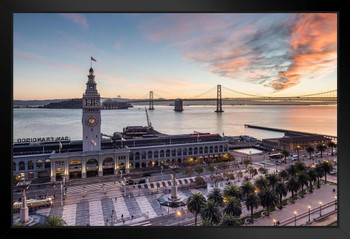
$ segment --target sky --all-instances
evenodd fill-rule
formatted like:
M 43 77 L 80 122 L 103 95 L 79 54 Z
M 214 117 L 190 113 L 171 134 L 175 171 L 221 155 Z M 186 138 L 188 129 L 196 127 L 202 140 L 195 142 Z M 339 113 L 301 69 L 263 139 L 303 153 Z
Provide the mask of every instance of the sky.
M 261 13 L 257 14 L 239 13 L 162 13 L 39 13 L 14 13 L 13 47 L 13 96 L 15 100 L 31 100 L 81 98 L 85 89 L 92 56 L 97 61 L 92 63 L 99 93 L 103 97 L 147 98 L 150 90 L 154 91 L 154 98 L 179 98 L 216 97 L 216 84 L 223 85 L 223 97 L 243 96 L 231 90 L 259 96 L 297 96 L 329 91 L 337 89 L 337 15 L 333 13 Z

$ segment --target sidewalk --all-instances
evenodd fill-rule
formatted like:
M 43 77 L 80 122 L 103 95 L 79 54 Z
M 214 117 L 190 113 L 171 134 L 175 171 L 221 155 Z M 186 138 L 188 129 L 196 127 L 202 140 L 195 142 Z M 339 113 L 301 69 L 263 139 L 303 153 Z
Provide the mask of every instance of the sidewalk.
M 308 211 L 308 204 L 314 209 L 319 207 L 319 202 L 320 200 L 323 204 L 334 200 L 334 195 L 338 194 L 332 190 L 337 188 L 337 186 L 333 185 L 326 184 L 322 184 L 320 189 L 316 189 L 313 193 L 306 194 L 304 198 L 300 198 L 296 200 L 294 204 L 290 204 L 286 206 L 281 210 L 274 211 L 268 216 L 260 218 L 255 220 L 253 226 L 273 226 L 273 218 L 281 222 L 285 220 L 294 216 L 294 211 L 297 211 L 298 214 Z M 299 226 L 306 223 L 308 217 L 297 220 L 297 225 Z M 311 214 L 311 222 L 315 218 L 319 217 L 319 211 Z M 329 208 L 322 210 L 322 214 L 325 214 L 335 209 L 333 208 Z M 294 226 L 294 221 L 293 223 L 286 226 Z

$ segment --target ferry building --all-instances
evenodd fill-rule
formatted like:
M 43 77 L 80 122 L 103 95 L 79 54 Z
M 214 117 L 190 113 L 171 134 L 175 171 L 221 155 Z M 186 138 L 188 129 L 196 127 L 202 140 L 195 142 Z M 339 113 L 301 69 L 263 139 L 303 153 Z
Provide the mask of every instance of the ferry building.
M 22 139 L 13 145 L 13 172 L 15 179 L 23 178 L 27 180 L 52 181 L 61 180 L 63 176 L 68 180 L 72 178 L 98 177 L 106 175 L 115 175 L 123 172 L 127 174 L 138 168 L 153 167 L 175 163 L 181 164 L 188 160 L 203 159 L 217 159 L 222 155 L 228 153 L 228 143 L 218 134 L 201 133 L 176 135 L 165 135 L 155 131 L 150 127 L 132 126 L 124 128 L 123 132 L 110 139 L 103 139 L 101 132 L 101 118 L 102 102 L 96 86 L 94 70 L 90 68 L 85 92 L 82 98 L 82 127 L 83 131 L 82 140 L 73 141 L 62 138 L 58 140 L 50 139 Z

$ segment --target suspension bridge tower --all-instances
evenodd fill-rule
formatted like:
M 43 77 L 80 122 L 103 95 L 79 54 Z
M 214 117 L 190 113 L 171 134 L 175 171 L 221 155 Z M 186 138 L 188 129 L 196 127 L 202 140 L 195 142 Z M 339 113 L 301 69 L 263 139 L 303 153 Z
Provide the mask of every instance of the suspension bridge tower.
M 149 110 L 154 110 L 153 101 L 153 91 L 150 91 L 149 94 Z
M 222 109 L 222 96 L 221 85 L 217 85 L 217 110 L 214 112 L 220 113 L 225 112 Z

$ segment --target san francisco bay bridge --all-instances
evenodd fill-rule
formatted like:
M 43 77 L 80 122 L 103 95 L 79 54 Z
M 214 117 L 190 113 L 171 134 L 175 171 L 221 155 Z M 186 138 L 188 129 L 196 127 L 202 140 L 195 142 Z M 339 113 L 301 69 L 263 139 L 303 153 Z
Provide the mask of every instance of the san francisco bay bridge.
M 252 94 L 247 93 L 234 90 L 221 85 L 217 85 L 200 94 L 194 96 L 180 99 L 184 102 L 194 102 L 198 101 L 205 102 L 216 102 L 217 109 L 216 112 L 223 112 L 222 107 L 223 104 L 233 104 L 241 102 L 250 103 L 254 102 L 257 103 L 271 104 L 276 103 L 284 103 L 286 104 L 296 102 L 294 103 L 315 104 L 320 104 L 324 103 L 337 104 L 337 90 L 326 91 L 324 92 L 319 92 L 305 95 L 289 96 L 264 96 Z M 167 102 L 173 102 L 177 99 L 171 99 L 164 97 L 157 92 L 153 91 L 149 91 L 148 93 L 138 99 L 128 99 L 127 102 L 132 103 L 147 103 L 148 101 L 150 111 L 154 109 L 154 103 Z

